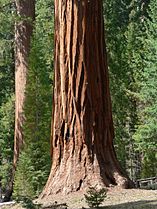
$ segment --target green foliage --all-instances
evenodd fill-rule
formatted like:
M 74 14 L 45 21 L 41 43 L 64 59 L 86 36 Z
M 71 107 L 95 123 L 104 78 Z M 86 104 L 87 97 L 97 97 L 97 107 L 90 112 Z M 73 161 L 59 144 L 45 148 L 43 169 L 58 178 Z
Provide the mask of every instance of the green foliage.
M 118 156 L 118 158 L 123 168 L 128 172 L 129 176 L 133 179 L 155 175 L 157 165 L 156 164 L 157 161 L 155 155 L 157 149 L 156 146 L 156 117 L 155 119 L 156 111 L 156 30 L 156 13 L 155 15 L 156 7 L 156 1 L 145 1 L 147 2 L 139 1 L 129 0 L 124 2 L 120 1 L 104 1 L 105 11 L 106 40 L 107 44 L 109 66 L 110 78 L 110 86 L 112 98 L 113 115 L 115 130 L 115 146 Z M 150 4 L 150 9 L 148 12 L 149 2 Z
M 124 2 L 120 1 L 104 1 L 105 15 L 106 41 L 107 43 L 108 59 L 110 78 L 110 87 L 112 99 L 112 106 L 113 116 L 115 131 L 115 142 L 114 142 L 118 158 L 123 168 L 128 171 L 129 174 L 132 178 L 132 173 L 130 170 L 130 166 L 133 156 L 133 141 L 132 136 L 135 129 L 134 125 L 136 122 L 137 117 L 136 114 L 136 104 L 132 96 L 132 88 L 134 81 L 133 74 L 133 70 L 130 66 L 128 55 L 128 39 L 127 35 L 128 31 L 128 26 L 130 22 L 130 14 L 132 10 L 131 5 L 131 0 L 129 0 Z
M 17 202 L 23 203 L 22 204 L 22 206 L 27 209 L 40 209 L 41 207 L 41 205 L 39 204 L 35 204 L 31 198 L 24 196 L 23 198 L 22 195 L 20 199 L 19 198 Z
M 96 208 L 94 207 L 98 208 L 101 203 L 102 205 L 102 203 L 104 200 L 106 196 L 107 190 L 104 188 L 98 190 L 98 189 L 95 188 L 97 187 L 89 187 L 89 191 L 88 189 L 87 194 L 84 195 L 85 197 L 86 202 L 88 203 L 89 207 L 93 207 Z
M 14 96 L 10 96 L 12 97 L 8 97 L 8 101 L 4 102 L 0 107 L 0 149 L 0 174 L 2 186 L 3 191 L 7 187 L 9 180 L 9 179 L 11 176 L 12 161 L 13 151 L 13 143 L 14 125 L 14 117 L 13 119 L 14 111 Z
M 13 35 L 13 30 L 14 20 L 13 22 L 14 16 L 14 6 L 11 2 L 11 0 L 2 0 L 0 3 L 0 59 L 0 182 L 2 185 L 2 189 L 4 192 L 8 185 L 9 180 L 11 176 L 12 161 L 13 151 L 14 118 L 14 64 Z
M 139 101 L 138 95 L 142 78 L 142 72 L 144 68 L 143 57 L 144 47 L 143 40 L 145 36 L 144 22 L 143 19 L 147 14 L 145 9 L 147 5 L 143 6 L 141 2 L 131 1 L 130 6 L 129 20 L 127 28 L 127 32 L 126 30 L 125 34 L 127 42 L 126 43 L 126 47 L 125 58 L 127 62 L 129 80 L 126 92 L 128 96 L 130 103 L 130 105 L 128 117 L 128 131 L 129 135 L 128 158 L 127 162 L 128 166 L 128 169 L 130 176 L 132 179 L 136 179 L 141 177 L 141 155 L 137 149 L 136 150 L 137 146 L 135 139 L 134 141 L 134 135 L 136 131 L 136 127 L 139 121 L 138 113 L 138 109 Z
M 14 63 L 13 58 L 14 60 L 13 41 L 13 30 L 12 30 L 14 22 L 13 20 L 14 14 L 13 16 L 14 7 L 12 4 L 8 4 L 12 1 L 6 0 L 2 0 L 0 4 L 0 11 L 1 9 L 0 16 L 0 26 L 1 24 L 0 31 L 0 107 L 1 105 L 7 97 L 10 97 L 10 93 L 13 93 L 14 89 Z M 4 5 L 8 5 L 9 6 L 4 6 Z
M 30 57 L 30 62 L 29 69 L 27 77 L 26 94 L 24 113 L 25 113 L 25 122 L 23 128 L 24 138 L 25 144 L 18 163 L 17 170 L 15 177 L 14 195 L 15 197 L 19 196 L 34 197 L 38 195 L 41 191 L 43 187 L 46 182 L 49 172 L 51 163 L 50 156 L 49 146 L 51 117 L 52 99 L 52 95 L 51 80 L 49 77 L 49 73 L 47 70 L 42 53 L 40 50 L 40 45 L 37 40 L 38 35 L 34 35 Z
M 38 0 L 36 3 L 36 34 L 38 34 L 38 42 L 40 42 L 40 52 L 41 50 L 44 57 L 46 68 L 47 70 L 50 74 L 51 80 L 53 77 L 53 59 L 54 41 L 53 39 L 54 35 L 54 0 L 49 0 L 45 1 L 41 0 Z
M 137 130 L 134 136 L 138 149 L 141 153 L 142 159 L 142 165 L 141 176 L 144 177 L 155 176 L 157 172 L 157 142 L 156 144 L 157 128 L 156 116 L 157 110 L 157 89 L 156 85 L 157 81 L 157 63 L 156 59 L 157 55 L 157 37 L 156 33 L 157 29 L 157 18 L 156 14 L 157 6 L 157 1 L 150 1 L 149 9 L 148 12 L 148 16 L 145 20 L 146 36 L 143 42 L 144 46 L 143 59 L 144 66 L 142 74 L 142 79 L 140 85 L 140 90 L 138 95 L 139 99 L 139 105 L 138 109 L 139 115 L 139 122 L 137 125 Z
M 32 40 L 30 56 L 29 57 L 29 68 L 27 76 L 25 107 L 24 106 L 25 122 L 23 127 L 24 139 L 25 143 L 18 163 L 17 170 L 15 176 L 14 190 L 14 194 L 13 194 L 15 198 L 24 197 L 32 198 L 38 196 L 46 182 L 50 169 L 51 162 L 50 151 L 50 142 L 52 106 L 52 72 L 53 70 L 52 65 L 53 61 L 52 57 L 53 41 L 53 30 L 52 11 L 53 5 L 52 1 L 46 2 L 38 1 L 36 6 L 37 8 L 36 26 Z
M 23 152 L 22 152 L 20 156 L 20 160 L 19 160 L 15 177 L 14 181 L 15 181 L 14 187 L 14 191 L 13 195 L 16 200 L 20 200 L 24 195 L 24 197 L 28 197 L 30 198 L 34 197 L 34 191 L 32 185 L 30 183 L 31 180 L 30 177 L 31 170 L 29 169 L 31 165 L 31 160 L 28 158 L 27 153 Z

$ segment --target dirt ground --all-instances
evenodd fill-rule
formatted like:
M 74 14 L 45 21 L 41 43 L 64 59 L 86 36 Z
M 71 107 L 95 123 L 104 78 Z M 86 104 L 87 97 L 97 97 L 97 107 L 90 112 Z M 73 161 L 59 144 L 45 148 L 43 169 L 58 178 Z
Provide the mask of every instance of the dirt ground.
M 150 190 L 130 189 L 129 190 L 114 188 L 112 188 L 108 190 L 107 197 L 104 202 L 100 208 L 103 209 L 157 209 L 157 190 Z M 47 199 L 40 200 L 39 202 L 43 204 L 43 208 L 46 209 L 54 209 L 56 208 L 65 209 L 65 207 L 52 207 L 52 206 L 56 200 L 58 202 L 55 204 L 60 204 L 65 203 L 68 205 L 68 209 L 82 209 L 84 208 L 89 209 L 88 205 L 86 203 L 84 198 L 84 194 L 81 192 L 77 192 L 66 196 L 59 196 L 59 195 L 47 198 Z M 22 209 L 22 207 L 18 205 L 13 205 L 11 206 L 4 206 L 0 208 L 2 209 Z

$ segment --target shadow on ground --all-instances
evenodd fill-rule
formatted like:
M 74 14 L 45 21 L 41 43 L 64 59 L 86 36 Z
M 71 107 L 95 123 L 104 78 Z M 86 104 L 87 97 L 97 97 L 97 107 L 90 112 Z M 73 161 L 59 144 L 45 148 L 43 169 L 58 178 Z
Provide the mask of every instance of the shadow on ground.
M 147 201 L 143 201 L 144 200 L 140 201 L 137 201 L 133 202 L 123 203 L 115 205 L 113 205 L 98 207 L 101 209 L 157 209 L 157 200 Z M 90 209 L 86 207 L 87 208 L 84 208 L 85 209 Z M 83 209 L 83 206 L 82 208 L 79 209 Z
M 157 209 L 157 200 L 153 200 L 147 201 L 149 200 L 145 201 L 141 200 L 142 201 L 138 201 L 123 203 L 115 205 L 108 205 L 100 207 L 98 208 L 101 209 Z M 67 205 L 61 204 L 59 205 L 47 207 L 42 208 L 44 209 L 67 209 L 69 208 L 65 206 Z M 79 209 L 90 209 L 92 208 L 84 207 L 82 207 L 80 208 Z M 78 208 L 73 207 L 72 209 L 78 209 Z

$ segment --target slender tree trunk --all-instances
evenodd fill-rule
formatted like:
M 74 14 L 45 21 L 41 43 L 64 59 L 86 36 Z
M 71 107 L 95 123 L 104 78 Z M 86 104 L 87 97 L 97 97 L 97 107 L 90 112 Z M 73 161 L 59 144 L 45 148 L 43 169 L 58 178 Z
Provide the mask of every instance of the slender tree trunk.
M 129 187 L 129 181 L 122 172 L 117 161 L 113 145 L 114 132 L 111 109 L 111 102 L 109 88 L 109 82 L 104 37 L 104 27 L 102 5 L 102 0 L 81 0 L 83 1 L 75 0 L 55 0 L 55 76 L 54 99 L 54 107 L 52 131 L 52 154 L 53 162 L 51 172 L 48 181 L 42 194 L 42 197 L 61 192 L 67 193 L 80 190 L 95 184 L 101 187 L 113 185 L 119 185 L 125 187 Z
M 35 0 L 15 0 L 17 12 L 18 17 L 15 26 L 15 123 L 14 144 L 13 169 L 13 173 L 11 181 L 5 197 L 4 200 L 5 201 L 9 200 L 11 196 L 13 188 L 13 183 L 15 171 L 21 148 L 23 144 L 24 139 L 23 138 L 23 132 L 22 128 L 24 120 L 24 115 L 23 111 L 25 98 L 25 91 L 27 74 L 28 66 L 28 58 L 30 50 L 30 46 L 31 38 L 33 31 L 33 22 L 35 19 Z
M 33 30 L 33 22 L 35 18 L 35 1 L 33 0 L 16 0 L 17 13 L 20 19 L 21 20 L 17 20 L 15 27 L 15 102 L 16 100 L 15 107 L 15 128 L 14 149 L 14 166 L 16 167 L 17 160 L 19 155 L 20 149 L 23 143 L 23 137 L 22 126 L 24 121 L 23 106 L 24 108 L 25 92 L 26 82 L 28 66 L 28 59 L 30 48 L 30 43 Z

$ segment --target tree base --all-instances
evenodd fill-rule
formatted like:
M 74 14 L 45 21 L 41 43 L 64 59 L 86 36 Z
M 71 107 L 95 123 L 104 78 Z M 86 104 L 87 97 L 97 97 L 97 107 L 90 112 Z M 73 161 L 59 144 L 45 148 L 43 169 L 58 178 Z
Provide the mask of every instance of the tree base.
M 89 161 L 88 164 L 86 158 L 84 158 L 81 162 L 77 163 L 67 159 L 65 162 L 66 163 L 62 162 L 60 166 L 56 167 L 56 165 L 53 165 L 48 181 L 40 197 L 43 198 L 46 196 L 55 195 L 60 193 L 61 194 L 67 194 L 79 191 L 85 191 L 90 187 L 96 186 L 98 189 L 106 187 L 110 187 L 117 186 L 124 189 L 133 188 L 134 186 L 133 182 L 128 178 L 123 175 L 118 170 L 112 171 L 117 168 L 116 167 L 112 167 L 109 165 L 104 166 L 99 166 L 99 162 L 95 159 L 92 165 Z

